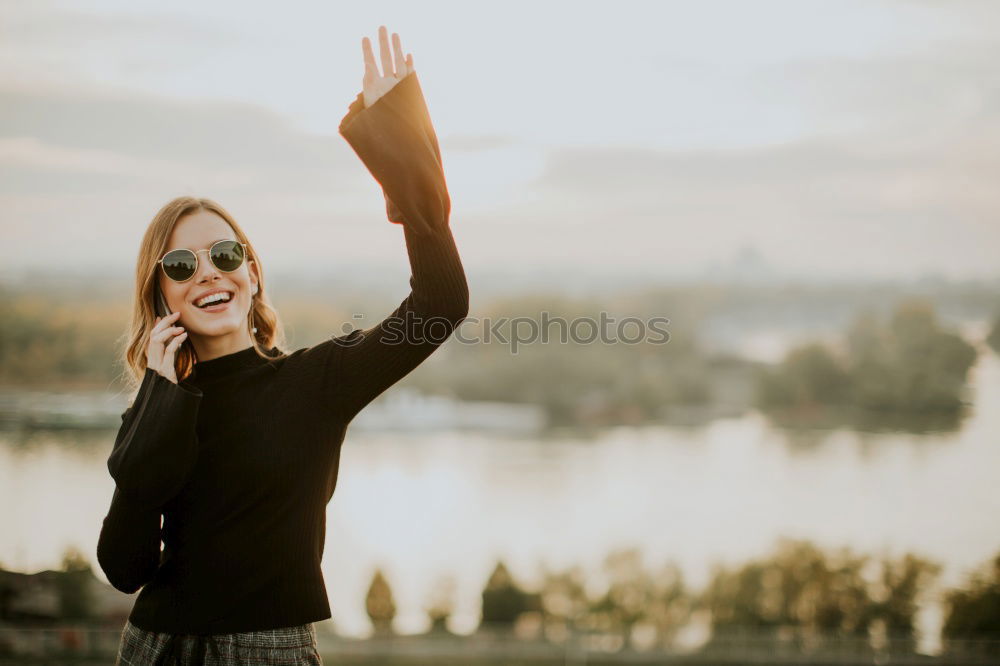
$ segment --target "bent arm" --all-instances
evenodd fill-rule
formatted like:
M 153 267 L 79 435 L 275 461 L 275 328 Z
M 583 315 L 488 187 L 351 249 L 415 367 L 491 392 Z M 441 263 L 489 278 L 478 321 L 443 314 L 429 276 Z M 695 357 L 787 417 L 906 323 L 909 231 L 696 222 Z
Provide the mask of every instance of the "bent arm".
M 97 547 L 97 557 L 99 565 L 114 588 L 131 595 L 152 579 L 160 563 L 161 515 L 160 510 L 147 508 L 129 501 L 116 486 L 108 514 L 104 517 Z
M 134 403 L 122 416 L 122 423 L 107 463 L 110 474 L 123 494 L 134 503 L 153 509 L 160 508 L 175 495 L 185 483 L 197 458 L 198 444 L 196 429 L 198 410 L 203 393 L 194 386 L 174 383 L 148 367 Z
M 152 578 L 160 564 L 161 509 L 184 485 L 197 458 L 198 443 L 196 429 L 198 410 L 203 393 L 189 384 L 176 384 L 147 367 L 133 405 L 125 410 L 108 463 L 108 469 L 116 484 L 110 508 L 102 524 L 97 550 L 99 564 L 113 586 L 126 593 L 133 593 Z

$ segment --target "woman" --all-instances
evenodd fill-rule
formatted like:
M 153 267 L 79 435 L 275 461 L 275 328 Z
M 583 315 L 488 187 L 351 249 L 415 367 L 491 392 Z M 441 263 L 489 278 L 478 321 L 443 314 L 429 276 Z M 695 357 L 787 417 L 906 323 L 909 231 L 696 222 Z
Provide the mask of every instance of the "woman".
M 368 37 L 362 40 L 365 69 L 363 87 L 338 128 L 382 187 L 389 220 L 402 226 L 412 272 L 410 294 L 392 314 L 377 325 L 286 354 L 276 345 L 281 325 L 267 301 L 259 257 L 233 217 L 211 200 L 183 197 L 168 203 L 154 218 L 143 239 L 138 262 L 133 332 L 124 356 L 139 388 L 123 419 L 107 466 L 117 485 L 98 542 L 98 561 L 112 585 L 129 594 L 141 589 L 124 629 L 117 664 L 251 663 L 320 664 L 313 622 L 332 617 L 320 566 L 325 542 L 325 508 L 336 487 L 340 448 L 348 424 L 363 407 L 426 359 L 468 314 L 468 285 L 449 224 L 450 204 L 437 141 L 410 56 L 405 59 L 396 33 L 391 53 L 384 25 L 378 35 L 384 75 L 379 73 Z

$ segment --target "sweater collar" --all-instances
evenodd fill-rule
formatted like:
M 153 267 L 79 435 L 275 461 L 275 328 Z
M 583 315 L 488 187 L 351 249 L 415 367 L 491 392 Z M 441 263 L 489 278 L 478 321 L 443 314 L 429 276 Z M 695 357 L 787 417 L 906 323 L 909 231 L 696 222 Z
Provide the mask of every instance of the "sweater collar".
M 268 359 L 260 357 L 254 347 L 251 346 L 245 349 L 204 361 L 200 361 L 195 364 L 191 379 L 195 381 L 217 378 L 237 373 L 241 370 L 259 366 L 267 363 Z M 267 356 L 273 357 L 278 355 L 278 347 L 272 347 Z

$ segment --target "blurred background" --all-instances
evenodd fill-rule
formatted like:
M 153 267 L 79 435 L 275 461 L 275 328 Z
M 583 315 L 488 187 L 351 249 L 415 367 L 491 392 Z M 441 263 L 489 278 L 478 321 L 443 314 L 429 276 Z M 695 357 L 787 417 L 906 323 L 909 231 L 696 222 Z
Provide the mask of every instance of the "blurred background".
M 68 660 L 108 663 L 134 599 L 111 588 L 96 562 L 96 542 L 115 487 L 105 465 L 128 397 L 120 358 L 141 234 L 160 206 L 178 194 L 213 197 L 235 215 L 261 255 L 270 291 L 294 350 L 385 317 L 408 292 L 409 267 L 401 230 L 386 220 L 381 190 L 336 129 L 362 85 L 361 39 L 385 24 L 412 54 L 439 138 L 453 204 L 451 222 L 471 284 L 471 318 L 669 318 L 668 344 L 487 343 L 469 322 L 423 365 L 361 412 L 345 440 L 323 564 L 333 618 L 317 624 L 322 652 L 333 663 L 542 663 L 695 662 L 972 663 L 1000 658 L 1000 223 L 1000 78 L 1000 5 L 990 2 L 563 2 L 445 3 L 52 2 L 0 3 L 0 663 L 14 663 L 57 652 Z

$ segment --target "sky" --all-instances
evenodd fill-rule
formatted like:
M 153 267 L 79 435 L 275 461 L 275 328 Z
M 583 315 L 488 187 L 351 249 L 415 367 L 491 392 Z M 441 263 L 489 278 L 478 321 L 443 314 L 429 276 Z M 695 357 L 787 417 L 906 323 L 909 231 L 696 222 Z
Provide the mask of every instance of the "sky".
M 770 274 L 825 279 L 997 278 L 1000 237 L 1000 3 L 895 1 L 503 2 L 211 2 L 6 2 L 0 4 L 0 274 L 62 268 L 111 272 L 131 281 L 140 238 L 159 206 L 181 193 L 213 198 L 231 211 L 251 237 L 267 271 L 385 270 L 404 278 L 409 272 L 401 229 L 387 221 L 380 189 L 336 128 L 362 86 L 362 36 L 376 41 L 379 24 L 401 35 L 403 49 L 411 54 L 437 131 L 452 203 L 451 225 L 469 275 L 546 275 L 564 281 L 614 274 L 649 280 L 716 273 L 736 264 Z

